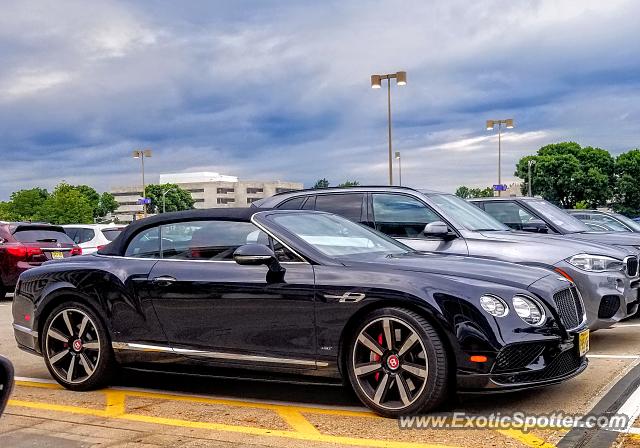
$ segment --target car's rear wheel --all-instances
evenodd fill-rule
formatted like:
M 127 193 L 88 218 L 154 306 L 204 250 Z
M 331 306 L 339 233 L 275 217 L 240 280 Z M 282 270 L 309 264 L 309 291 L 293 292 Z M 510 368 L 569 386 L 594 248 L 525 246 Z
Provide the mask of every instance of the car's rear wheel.
M 362 402 L 377 413 L 389 417 L 395 417 L 429 411 L 441 404 L 447 398 L 448 372 L 449 365 L 445 348 L 437 332 L 428 321 L 416 313 L 400 308 L 383 308 L 374 311 L 367 315 L 356 329 L 348 350 L 346 364 L 351 385 Z
M 0 300 L 4 299 L 6 296 L 8 292 L 8 290 L 4 285 L 0 283 Z
M 54 309 L 49 315 L 43 327 L 42 338 L 42 349 L 46 365 L 55 380 L 68 389 L 81 391 L 95 389 L 107 384 L 112 374 L 114 366 L 114 358 L 112 349 L 110 345 L 110 339 L 102 322 L 92 309 L 78 302 L 67 302 Z

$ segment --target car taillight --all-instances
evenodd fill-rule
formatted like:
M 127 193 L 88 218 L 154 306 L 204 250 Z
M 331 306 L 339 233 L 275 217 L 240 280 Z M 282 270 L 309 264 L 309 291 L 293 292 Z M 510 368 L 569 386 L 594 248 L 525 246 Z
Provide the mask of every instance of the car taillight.
M 13 246 L 7 246 L 6 251 L 11 255 L 17 258 L 28 259 L 36 256 L 40 256 L 44 254 L 41 248 L 33 247 L 29 247 L 22 245 L 15 245 Z
M 82 249 L 78 246 L 76 246 L 71 249 L 71 256 L 80 255 L 82 255 Z
M 103 249 L 103 248 L 107 246 L 105 245 L 99 245 L 95 248 L 99 251 Z

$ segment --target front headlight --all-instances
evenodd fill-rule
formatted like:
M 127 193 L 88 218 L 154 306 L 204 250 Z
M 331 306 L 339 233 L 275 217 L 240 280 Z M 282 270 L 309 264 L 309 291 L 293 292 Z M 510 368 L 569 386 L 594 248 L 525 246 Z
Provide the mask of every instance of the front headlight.
M 623 268 L 623 261 L 612 257 L 586 254 L 580 254 L 574 256 L 567 260 L 568 263 L 580 269 L 591 272 L 606 272 L 621 271 Z
M 523 321 L 531 325 L 536 326 L 542 325 L 545 320 L 545 316 L 544 309 L 533 299 L 523 295 L 515 295 L 512 300 L 515 312 Z
M 509 310 L 507 304 L 503 300 L 496 296 L 490 295 L 484 295 L 480 297 L 480 303 L 482 308 L 489 314 L 495 317 L 503 317 L 507 315 Z

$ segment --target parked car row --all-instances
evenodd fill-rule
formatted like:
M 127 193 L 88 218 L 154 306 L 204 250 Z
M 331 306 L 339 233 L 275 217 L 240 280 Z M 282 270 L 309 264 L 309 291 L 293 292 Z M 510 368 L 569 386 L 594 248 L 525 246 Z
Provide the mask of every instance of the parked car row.
M 253 206 L 282 209 L 306 209 L 333 212 L 376 229 L 417 250 L 486 257 L 498 260 L 543 267 L 553 270 L 576 284 L 582 296 L 586 309 L 589 327 L 593 330 L 606 327 L 637 312 L 638 304 L 640 236 L 611 233 L 593 233 L 580 222 L 544 200 L 528 198 L 489 199 L 473 202 L 477 207 L 454 195 L 430 191 L 420 192 L 409 188 L 391 187 L 357 187 L 287 192 L 256 202 Z
M 108 384 L 116 365 L 152 370 L 237 375 L 239 370 L 251 370 L 256 375 L 313 376 L 344 381 L 350 385 L 363 403 L 379 414 L 390 417 L 430 411 L 457 391 L 510 391 L 559 383 L 581 373 L 588 365 L 589 331 L 606 327 L 638 311 L 639 252 L 630 239 L 600 241 L 583 231 L 576 237 L 556 232 L 557 219 L 529 233 L 512 229 L 481 208 L 450 194 L 397 187 L 355 187 L 287 192 L 253 203 L 251 208 L 196 210 L 158 215 L 129 224 L 112 242 L 90 255 L 53 261 L 21 273 L 13 299 L 14 334 L 20 348 L 43 357 L 52 377 L 71 390 L 89 390 Z

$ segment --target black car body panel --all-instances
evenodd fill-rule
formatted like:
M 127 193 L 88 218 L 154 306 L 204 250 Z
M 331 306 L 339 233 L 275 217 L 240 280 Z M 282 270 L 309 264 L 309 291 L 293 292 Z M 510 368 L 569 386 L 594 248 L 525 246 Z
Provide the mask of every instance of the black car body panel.
M 173 366 L 228 367 L 339 378 L 344 375 L 343 353 L 355 324 L 366 312 L 385 306 L 403 307 L 427 318 L 445 341 L 455 367 L 458 385 L 467 390 L 517 389 L 559 382 L 581 372 L 587 365 L 586 357 L 577 355 L 576 335 L 586 328 L 583 304 L 574 285 L 550 270 L 485 259 L 407 251 L 393 256 L 352 257 L 329 257 L 273 221 L 273 215 L 288 214 L 327 215 L 319 212 L 261 211 L 253 208 L 237 210 L 203 210 L 162 215 L 132 224 L 115 241 L 99 253 L 46 264 L 23 273 L 18 284 L 13 305 L 14 328 L 18 347 L 40 355 L 43 321 L 54 306 L 66 300 L 77 300 L 96 310 L 107 327 L 118 362 L 130 366 L 167 370 Z M 251 222 L 272 238 L 272 246 L 281 245 L 296 255 L 295 261 L 280 261 L 282 270 L 275 273 L 267 266 L 242 266 L 231 260 L 208 261 L 135 258 L 125 256 L 128 244 L 143 231 L 167 224 L 200 221 Z M 494 294 L 508 302 L 515 294 L 525 294 L 539 303 L 547 317 L 542 326 L 528 326 L 513 312 L 499 318 L 487 314 L 478 304 L 482 294 Z M 513 365 L 500 353 L 517 349 L 523 344 L 536 344 L 529 357 Z M 571 325 L 555 304 L 559 293 L 569 297 L 577 320 Z M 559 369 L 552 367 L 560 355 L 571 361 Z M 470 355 L 487 355 L 487 362 L 471 362 Z

